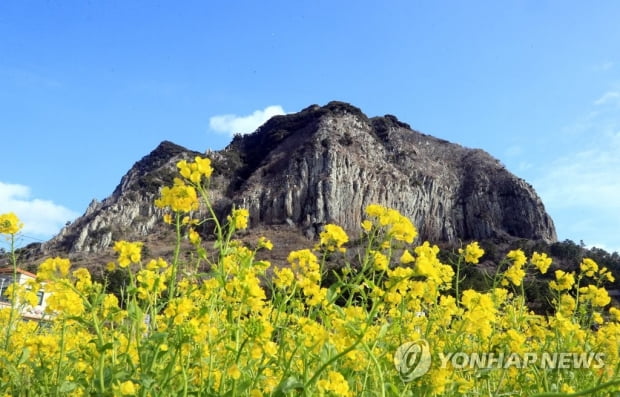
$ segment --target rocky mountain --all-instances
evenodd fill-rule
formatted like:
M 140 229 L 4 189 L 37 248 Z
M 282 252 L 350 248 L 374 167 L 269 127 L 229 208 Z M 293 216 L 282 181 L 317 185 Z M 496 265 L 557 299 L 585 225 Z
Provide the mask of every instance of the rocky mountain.
M 551 242 L 557 240 L 553 223 L 531 185 L 507 171 L 501 163 L 482 150 L 467 148 L 415 131 L 392 115 L 369 118 L 359 109 L 343 102 L 332 102 L 324 106 L 313 105 L 295 114 L 273 117 L 252 134 L 235 136 L 231 143 L 222 151 L 202 153 L 213 160 L 215 172 L 211 185 L 214 205 L 222 215 L 233 205 L 250 209 L 251 230 L 285 230 L 281 239 L 314 238 L 326 223 L 337 223 L 354 234 L 358 232 L 365 205 L 378 203 L 395 208 L 413 220 L 420 233 L 420 238 L 436 242 L 456 243 L 462 240 L 472 240 L 521 238 Z M 160 240 L 168 227 L 161 222 L 161 212 L 152 205 L 162 185 L 170 184 L 176 172 L 176 161 L 200 154 L 169 142 L 162 142 L 155 150 L 136 163 L 123 178 L 111 196 L 100 202 L 93 201 L 84 215 L 65 227 L 57 236 L 36 249 L 43 255 L 80 255 L 102 253 L 117 239 Z

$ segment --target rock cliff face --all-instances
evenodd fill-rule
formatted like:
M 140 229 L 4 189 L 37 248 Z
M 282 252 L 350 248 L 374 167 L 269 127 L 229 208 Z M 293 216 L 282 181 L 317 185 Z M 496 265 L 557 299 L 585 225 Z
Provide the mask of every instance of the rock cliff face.
M 367 204 L 378 203 L 396 208 L 412 219 L 419 229 L 422 239 L 449 242 L 507 236 L 555 241 L 556 237 L 553 223 L 532 187 L 506 170 L 499 162 L 483 151 L 469 149 L 416 132 L 393 116 L 367 118 L 358 108 L 342 103 L 331 103 L 324 107 L 312 106 L 295 115 L 275 117 L 253 134 L 235 138 L 228 149 L 241 152 L 246 167 L 240 171 L 242 183 L 234 191 L 235 202 L 250 209 L 252 224 L 289 222 L 298 225 L 308 234 L 315 234 L 325 223 L 337 223 L 350 230 L 357 230 Z
M 516 237 L 550 242 L 557 240 L 553 222 L 531 186 L 508 171 L 496 160 L 482 150 L 470 149 L 417 132 L 392 116 L 368 118 L 357 108 L 341 102 L 332 102 L 322 107 L 313 105 L 295 114 L 274 117 L 252 134 L 236 137 L 225 150 L 207 154 L 213 161 L 216 172 L 212 184 L 215 206 L 223 211 L 233 205 L 249 208 L 251 227 L 279 224 L 293 225 L 308 237 L 313 238 L 325 223 L 336 223 L 353 233 L 357 233 L 366 204 L 377 203 L 396 208 L 414 221 L 422 239 L 455 243 L 461 240 Z M 151 205 L 161 186 L 172 181 L 177 160 L 198 154 L 165 141 L 157 149 L 134 165 L 110 197 L 101 202 L 93 202 L 85 214 L 42 247 L 44 251 L 95 252 L 102 250 L 117 238 L 139 238 L 155 231 L 161 213 Z

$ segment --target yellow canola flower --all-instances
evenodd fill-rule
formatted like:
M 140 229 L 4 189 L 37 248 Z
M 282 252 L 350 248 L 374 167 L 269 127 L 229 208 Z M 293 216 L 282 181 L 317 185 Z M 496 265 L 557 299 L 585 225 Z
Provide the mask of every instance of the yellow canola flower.
M 68 275 L 71 264 L 69 259 L 57 257 L 46 259 L 39 267 L 37 274 L 37 279 L 41 281 L 42 280 L 49 280 L 57 276 L 61 277 L 65 277 Z
M 543 253 L 541 254 L 537 252 L 532 253 L 531 262 L 542 274 L 545 274 L 550 266 L 552 262 L 552 259 L 547 256 L 547 254 Z
M 579 298 L 584 300 L 589 301 L 595 306 L 601 307 L 605 306 L 611 302 L 611 298 L 605 288 L 598 288 L 593 285 L 589 285 L 584 287 L 579 288 L 580 295 Z
M 409 267 L 397 267 L 392 270 L 388 270 L 388 280 L 385 281 L 386 288 L 394 290 L 405 291 L 407 288 L 407 283 L 410 278 L 415 275 L 413 269 Z
M 371 204 L 366 207 L 365 211 L 368 216 L 375 217 L 377 218 L 383 215 L 385 211 L 385 207 L 382 206 L 378 204 Z
M 616 280 L 613 274 L 605 267 L 602 267 L 598 272 L 602 279 L 609 281 L 611 283 L 612 283 Z
M 459 249 L 459 253 L 465 258 L 465 262 L 473 264 L 478 264 L 480 259 L 484 254 L 484 250 L 479 246 L 478 242 L 472 242 L 465 247 L 465 249 Z
M 513 264 L 519 267 L 522 267 L 527 262 L 527 258 L 524 253 L 521 249 L 516 249 L 518 250 L 513 250 L 507 253 L 506 257 L 513 260 Z
M 295 278 L 293 271 L 289 267 L 285 268 L 280 268 L 279 270 L 277 267 L 274 271 L 275 276 L 274 281 L 274 285 L 278 288 L 283 289 L 288 288 L 292 285 Z
M 482 311 L 490 312 L 491 313 L 495 312 L 495 305 L 492 298 L 489 294 L 484 293 L 484 294 L 471 289 L 469 289 L 464 291 L 461 298 L 461 302 L 464 306 L 470 310 L 478 309 Z
M 169 265 L 163 258 L 159 257 L 158 259 L 152 259 L 147 263 L 146 268 L 149 270 L 154 270 L 167 268 Z
M 166 273 L 159 273 L 152 270 L 142 269 L 137 273 L 136 278 L 139 284 L 138 293 L 138 297 L 141 299 L 146 299 L 149 297 L 149 293 L 156 295 L 160 294 L 167 288 L 165 283 L 166 281 Z
M 200 223 L 199 220 L 195 219 L 194 219 L 188 216 L 184 216 L 181 222 L 184 225 L 196 225 Z
M 593 260 L 589 258 L 584 258 L 580 264 L 580 270 L 588 277 L 593 277 L 596 271 L 597 272 L 598 271 L 598 267 L 597 263 Z
M 567 273 L 561 270 L 556 270 L 555 274 L 556 280 L 552 280 L 549 284 L 550 288 L 558 291 L 567 290 L 571 288 L 575 283 L 574 273 Z
M 207 179 L 211 177 L 213 170 L 211 166 L 211 160 L 207 158 L 203 158 L 196 156 L 193 163 L 182 160 L 177 163 L 177 167 L 181 175 L 195 184 L 199 184 L 203 176 L 207 178 Z
M 131 381 L 125 381 L 119 385 L 119 391 L 121 395 L 126 396 L 131 396 L 136 395 L 137 391 L 137 386 Z
M 488 338 L 491 334 L 493 330 L 492 323 L 497 320 L 496 317 L 497 310 L 492 295 L 486 293 L 482 294 L 476 291 L 470 289 L 464 291 L 461 300 L 462 305 L 467 309 L 463 315 L 464 324 L 465 326 L 464 331 L 472 334 L 476 334 L 483 338 Z
M 389 261 L 387 257 L 385 255 L 378 251 L 371 251 L 370 253 L 372 256 L 373 263 L 373 267 L 378 271 L 384 271 L 388 269 Z
M 415 274 L 418 276 L 423 276 L 438 283 L 451 279 L 453 272 L 449 270 L 450 266 L 442 264 L 437 256 L 439 252 L 439 247 L 435 245 L 432 245 L 427 241 L 413 250 L 417 256 L 415 262 Z
M 570 316 L 574 311 L 576 308 L 576 300 L 571 296 L 567 294 L 562 294 L 560 297 L 558 307 L 558 311 L 563 315 L 566 317 Z
M 258 241 L 257 245 L 257 249 L 261 249 L 263 248 L 268 250 L 272 250 L 273 248 L 273 243 L 265 237 L 261 236 Z
M 132 263 L 136 263 L 140 262 L 141 258 L 141 251 L 143 243 L 137 242 L 117 241 L 114 246 L 114 251 L 118 253 L 118 262 L 119 266 L 123 268 L 128 266 Z
M 613 283 L 615 280 L 615 279 L 612 273 L 608 269 L 607 267 L 600 268 L 598 272 L 602 279 L 607 279 L 605 280 Z
M 93 286 L 90 272 L 85 268 L 79 268 L 72 273 L 73 277 L 76 279 L 75 286 L 77 290 L 83 293 L 88 293 Z
M 240 230 L 246 229 L 248 226 L 249 211 L 243 208 L 241 209 L 234 209 L 228 217 L 228 221 L 234 225 L 235 229 Z
M 510 329 L 506 331 L 507 340 L 507 344 L 509 347 L 511 352 L 515 352 L 521 354 L 525 353 L 524 348 L 526 344 L 526 335 L 514 329 Z
M 168 318 L 172 319 L 174 325 L 178 325 L 183 323 L 187 318 L 191 312 L 194 308 L 194 301 L 189 298 L 185 297 L 177 298 L 170 301 L 169 304 L 164 311 L 164 315 Z
M 449 369 L 441 368 L 433 370 L 426 374 L 430 379 L 430 383 L 432 390 L 433 395 L 440 395 L 444 394 L 446 390 L 446 386 L 450 385 L 452 373 Z
M 104 317 L 108 315 L 110 313 L 115 311 L 120 310 L 119 305 L 119 300 L 114 294 L 110 293 L 106 294 L 103 300 L 102 306 L 103 312 Z
M 46 311 L 48 312 L 67 315 L 68 316 L 79 316 L 83 313 L 85 309 L 83 301 L 78 293 L 62 282 L 54 282 L 46 286 L 46 290 L 51 294 L 47 297 L 46 304 L 47 302 Z
M 340 226 L 332 224 L 327 224 L 324 229 L 320 234 L 320 240 L 319 244 L 324 247 L 331 252 L 338 250 L 342 252 L 346 249 L 341 246 L 349 241 L 349 239 L 346 233 Z
M 19 219 L 15 213 L 9 212 L 10 213 L 0 214 L 0 234 L 14 235 L 18 233 L 23 227 L 23 223 Z
M 612 317 L 615 321 L 620 323 L 620 309 L 613 307 L 612 306 L 609 310 L 609 312 Z
M 521 249 L 509 251 L 506 256 L 513 261 L 512 265 L 504 272 L 504 276 L 501 282 L 502 286 L 507 286 L 510 282 L 516 286 L 520 286 L 526 274 L 525 270 L 523 268 L 527 261 L 527 258 L 524 253 Z
M 199 234 L 195 229 L 191 228 L 190 228 L 188 232 L 188 238 L 191 243 L 195 245 L 200 243 L 201 241 L 200 235 Z
M 199 203 L 195 187 L 187 185 L 179 178 L 175 178 L 174 183 L 172 187 L 163 187 L 159 198 L 155 200 L 155 206 L 159 208 L 165 208 L 167 207 L 171 209 L 175 212 L 189 212 L 198 209 Z
M 306 249 L 301 250 L 293 251 L 288 254 L 287 260 L 292 266 L 294 270 L 298 269 L 305 273 L 315 272 L 320 270 L 320 266 L 317 258 L 310 250 Z
M 567 384 L 562 384 L 560 390 L 563 393 L 575 393 L 576 390 L 571 386 Z
M 397 214 L 397 221 L 393 223 L 391 228 L 389 231 L 393 238 L 399 241 L 403 241 L 410 244 L 414 242 L 413 241 L 417 236 L 417 231 L 416 229 L 409 219 L 403 216 L 395 210 L 391 210 Z
M 519 264 L 515 263 L 507 269 L 504 274 L 504 278 L 502 281 L 502 285 L 506 286 L 511 282 L 516 286 L 520 286 L 526 274 L 524 269 Z
M 404 251 L 400 258 L 400 263 L 404 264 L 408 264 L 414 262 L 415 260 L 415 256 L 414 258 L 408 250 L 404 250 Z
M 233 364 L 227 371 L 227 375 L 231 377 L 232 379 L 237 380 L 241 377 L 241 372 L 237 365 L 235 364 Z
M 211 165 L 211 160 L 207 158 L 203 158 L 199 156 L 195 156 L 195 162 L 197 170 L 203 175 L 208 178 L 212 176 L 213 169 Z
M 351 394 L 349 384 L 341 373 L 331 370 L 327 374 L 327 379 L 318 380 L 317 385 L 318 389 L 323 393 L 330 392 L 338 396 L 349 396 L 353 394 Z
M 387 208 L 378 204 L 369 204 L 365 210 L 366 214 L 375 220 L 380 227 L 385 227 L 389 237 L 399 241 L 403 241 L 410 244 L 417 236 L 417 230 L 410 220 L 394 209 Z M 363 229 L 368 232 L 371 228 L 372 224 L 365 221 L 361 224 Z
M 306 302 L 308 306 L 316 306 L 320 304 L 325 303 L 327 295 L 327 289 L 319 287 L 317 284 L 311 284 L 306 287 L 303 290 L 304 295 L 308 298 Z

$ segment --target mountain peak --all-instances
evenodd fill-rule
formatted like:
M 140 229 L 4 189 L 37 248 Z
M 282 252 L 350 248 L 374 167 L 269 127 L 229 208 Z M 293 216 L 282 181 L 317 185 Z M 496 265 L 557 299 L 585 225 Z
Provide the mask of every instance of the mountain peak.
M 160 143 L 155 149 L 134 164 L 113 192 L 113 197 L 118 197 L 124 192 L 130 190 L 136 190 L 144 189 L 150 193 L 157 193 L 162 183 L 168 183 L 172 181 L 173 176 L 175 169 L 169 166 L 172 160 L 191 154 L 199 154 L 172 142 L 165 140 Z
M 133 165 L 131 169 L 135 172 L 144 173 L 148 172 L 156 168 L 158 168 L 170 161 L 170 159 L 180 154 L 189 152 L 190 151 L 186 148 L 169 141 L 164 140 L 154 149 L 147 155 Z

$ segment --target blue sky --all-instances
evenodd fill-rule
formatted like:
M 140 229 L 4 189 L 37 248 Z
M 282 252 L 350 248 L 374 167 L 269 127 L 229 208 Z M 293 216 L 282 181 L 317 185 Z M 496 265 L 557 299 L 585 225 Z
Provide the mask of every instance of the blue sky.
M 486 150 L 535 187 L 556 224 L 559 237 L 620 251 L 620 23 L 620 1 L 295 1 L 6 1 L 0 2 L 0 212 L 15 211 L 27 223 L 22 243 L 49 238 L 66 222 L 84 212 L 90 200 L 106 198 L 133 164 L 166 139 L 195 150 L 221 149 L 230 141 L 231 131 L 252 131 L 267 115 L 295 112 L 311 104 L 324 104 L 332 100 L 349 101 L 370 116 L 393 114 L 417 130 L 464 145 Z

